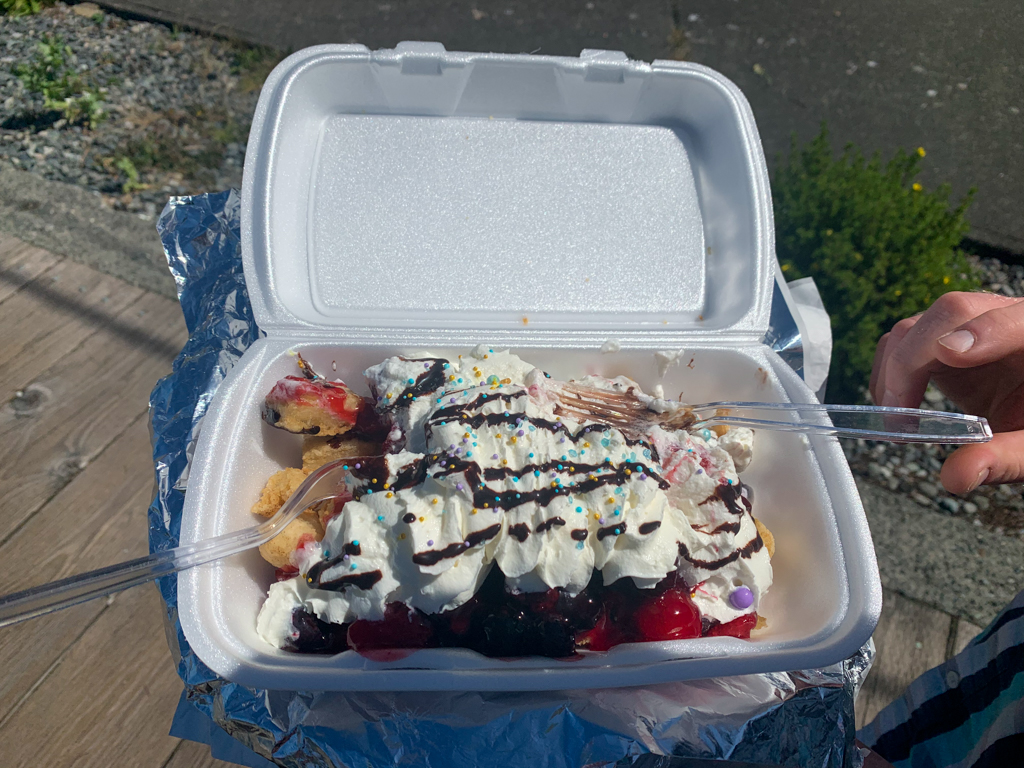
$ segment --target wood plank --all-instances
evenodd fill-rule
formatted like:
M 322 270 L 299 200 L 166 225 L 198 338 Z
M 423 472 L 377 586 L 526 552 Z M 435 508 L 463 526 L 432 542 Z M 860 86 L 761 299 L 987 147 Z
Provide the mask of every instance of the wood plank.
M 13 715 L 0 728 L 4 767 L 73 766 L 80 768 L 123 766 L 156 768 L 168 761 L 178 742 L 167 734 L 182 684 L 174 671 L 161 624 L 162 603 L 155 587 L 149 585 L 122 592 L 101 614 Z
M 209 746 L 190 741 L 182 740 L 171 758 L 162 768 L 236 768 L 237 764 L 227 762 L 213 758 Z
M 125 309 L 46 370 L 39 373 L 25 390 L 27 394 L 0 407 L 0 542 L 5 540 L 121 433 L 140 414 L 147 410 L 149 393 L 158 378 L 170 370 L 172 351 L 180 348 L 188 335 L 177 303 L 152 294 L 148 294 Z M 16 297 L 0 306 L 0 310 L 16 301 Z
M 0 232 L 0 302 L 17 292 L 20 288 L 62 260 L 62 258 L 42 249 L 27 244 L 18 239 L 4 233 Z
M 945 613 L 891 591 L 884 589 L 882 614 L 874 635 L 876 654 L 874 664 L 856 701 L 856 725 L 858 729 L 873 719 L 878 712 L 902 694 L 910 683 L 921 674 L 944 661 L 952 617 Z
M 967 645 L 971 641 L 981 632 L 983 628 L 960 617 L 956 630 L 953 648 L 953 655 L 959 654 Z
M 146 511 L 152 495 L 152 463 L 147 418 L 140 414 L 126 432 L 102 453 L 95 462 L 74 479 L 0 548 L 0 595 L 147 554 L 148 549 Z M 11 712 L 106 607 L 105 601 L 101 599 L 0 630 L 0 722 Z
M 0 400 L 7 401 L 44 371 L 80 345 L 142 296 L 142 290 L 68 260 L 62 260 L 20 287 L 18 291 L 0 304 L 0 327 L 4 332 L 4 342 L 0 347 Z

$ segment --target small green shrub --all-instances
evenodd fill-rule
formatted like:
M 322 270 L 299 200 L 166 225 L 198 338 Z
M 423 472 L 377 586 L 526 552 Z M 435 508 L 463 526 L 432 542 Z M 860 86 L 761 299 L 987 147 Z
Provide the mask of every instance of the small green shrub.
M 914 180 L 925 152 L 922 148 L 909 154 L 901 150 L 885 165 L 877 154 L 868 162 L 855 147 L 847 146 L 839 158 L 834 158 L 825 125 L 818 136 L 803 148 L 798 148 L 794 137 L 786 163 L 780 160 L 772 182 L 777 254 L 787 280 L 813 276 L 831 318 L 834 342 L 828 393 L 829 401 L 853 403 L 863 399 L 878 339 L 898 320 L 922 311 L 945 291 L 977 289 L 979 283 L 958 246 L 968 227 L 963 217 L 973 195 L 973 190 L 951 211 L 947 184 L 930 193 Z
M 37 14 L 41 11 L 44 6 L 52 5 L 52 0 L 0 0 L 0 9 L 7 15 L 14 17 Z
M 88 89 L 71 64 L 72 52 L 60 37 L 48 36 L 38 44 L 36 53 L 31 63 L 14 66 L 14 72 L 28 91 L 42 95 L 45 109 L 59 111 L 68 123 L 83 123 L 93 128 L 106 116 L 99 93 Z

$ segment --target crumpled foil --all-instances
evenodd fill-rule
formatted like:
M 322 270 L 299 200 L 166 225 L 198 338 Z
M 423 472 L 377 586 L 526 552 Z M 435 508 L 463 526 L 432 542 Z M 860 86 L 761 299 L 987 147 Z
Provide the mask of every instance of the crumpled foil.
M 862 760 L 854 746 L 853 700 L 875 654 L 870 643 L 851 659 L 824 669 L 669 683 L 642 688 L 517 693 L 449 692 L 330 692 L 253 690 L 218 677 L 191 651 L 178 620 L 175 576 L 157 582 L 166 606 L 167 639 L 185 687 L 171 734 L 211 744 L 214 756 L 252 766 L 278 765 L 295 767 L 444 766 L 448 768 L 516 768 L 526 766 L 683 768 L 694 757 L 809 768 L 859 768 Z M 191 337 L 166 377 L 154 388 L 149 402 L 157 488 L 149 513 L 150 551 L 177 546 L 190 459 L 210 400 L 228 371 L 261 333 L 254 321 L 244 279 L 240 251 L 240 200 L 237 191 L 172 198 L 157 223 Z M 777 335 L 792 344 L 792 329 Z

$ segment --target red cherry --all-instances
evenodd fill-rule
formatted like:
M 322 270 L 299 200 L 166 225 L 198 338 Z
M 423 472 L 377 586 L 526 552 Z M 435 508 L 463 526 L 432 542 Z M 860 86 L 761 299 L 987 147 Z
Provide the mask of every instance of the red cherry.
M 757 612 L 743 615 L 729 622 L 716 624 L 711 627 L 706 634 L 706 636 L 728 636 L 743 639 L 749 639 L 751 632 L 756 625 L 758 617 Z
M 352 623 L 348 631 L 348 645 L 358 651 L 401 648 L 421 648 L 429 646 L 433 633 L 431 628 L 418 613 L 399 603 L 393 603 L 386 606 L 384 619 L 377 621 L 359 620 Z
M 702 626 L 699 612 L 690 598 L 688 591 L 673 588 L 644 603 L 635 613 L 635 622 L 642 639 L 650 641 L 693 638 L 700 637 Z
M 575 640 L 578 647 L 593 651 L 606 651 L 613 646 L 626 641 L 616 624 L 610 620 L 607 610 L 602 609 L 596 624 L 592 629 L 576 633 Z
M 300 570 L 296 567 L 291 565 L 286 565 L 275 569 L 275 580 L 278 582 L 290 579 L 298 575 Z

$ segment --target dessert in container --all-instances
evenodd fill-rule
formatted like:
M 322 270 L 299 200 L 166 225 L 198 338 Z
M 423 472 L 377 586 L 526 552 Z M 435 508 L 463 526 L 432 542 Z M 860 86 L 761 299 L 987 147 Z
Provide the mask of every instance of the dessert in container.
M 300 51 L 282 62 L 265 83 L 250 133 L 243 184 L 242 247 L 246 280 L 256 320 L 267 336 L 251 346 L 222 383 L 204 419 L 189 474 L 180 542 L 189 543 L 253 524 L 250 509 L 270 473 L 299 463 L 299 442 L 260 420 L 263 397 L 278 379 L 294 373 L 297 351 L 316 369 L 368 395 L 362 371 L 395 354 L 457 355 L 481 342 L 509 349 L 558 378 L 623 375 L 685 401 L 814 401 L 810 389 L 762 340 L 768 325 L 774 266 L 770 197 L 763 155 L 749 106 L 735 85 L 710 69 L 685 62 L 633 62 L 617 52 L 585 51 L 577 58 L 447 52 L 437 43 L 403 43 L 393 50 L 372 52 L 360 45 L 321 46 Z M 755 513 L 775 535 L 774 583 L 760 611 L 768 623 L 749 640 L 721 637 L 628 644 L 570 659 L 494 659 L 463 649 L 421 649 L 391 661 L 377 661 L 350 651 L 334 656 L 297 654 L 273 648 L 257 635 L 255 620 L 275 573 L 255 550 L 178 575 L 179 614 L 186 638 L 201 660 L 228 680 L 259 688 L 333 690 L 540 690 L 619 686 L 830 665 L 854 653 L 871 635 L 880 613 L 881 591 L 865 514 L 837 439 L 758 431 L 744 483 L 753 489 Z

